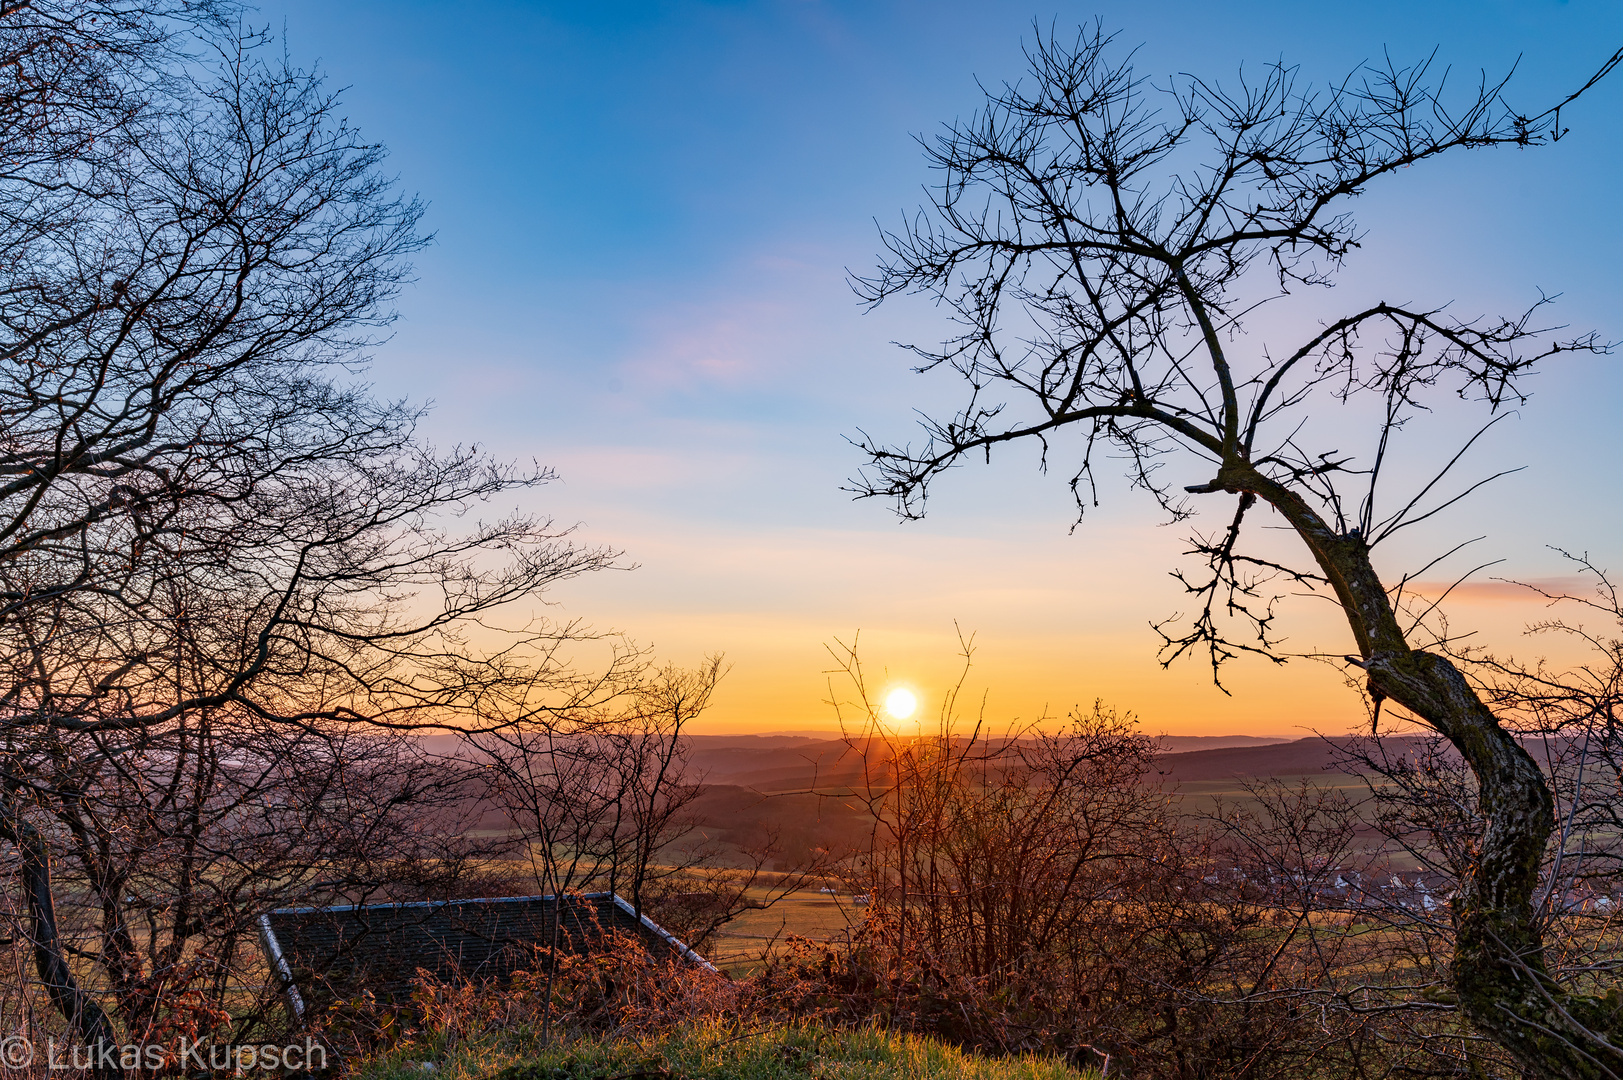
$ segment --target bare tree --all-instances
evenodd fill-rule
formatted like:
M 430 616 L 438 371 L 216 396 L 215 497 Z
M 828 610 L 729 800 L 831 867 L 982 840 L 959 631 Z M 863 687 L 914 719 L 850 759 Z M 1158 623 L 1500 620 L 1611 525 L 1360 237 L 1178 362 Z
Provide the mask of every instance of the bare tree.
M 487 777 L 486 794 L 503 808 L 511 824 L 526 841 L 535 881 L 550 894 L 598 888 L 627 892 L 640 913 L 643 886 L 654 871 L 654 856 L 688 826 L 680 816 L 699 791 L 687 769 L 683 730 L 705 708 L 721 671 L 719 658 L 713 658 L 700 671 L 688 672 L 673 668 L 634 672 L 617 689 L 622 700 L 597 708 L 553 712 L 533 722 L 500 724 L 465 731 L 462 736 L 473 762 Z
M 489 795 L 502 808 L 527 851 L 536 883 L 549 894 L 602 889 L 621 893 L 639 915 L 646 912 L 701 950 L 727 923 L 802 886 L 813 867 L 795 867 L 763 886 L 762 870 L 781 853 L 770 833 L 761 843 L 726 851 L 704 831 L 694 811 L 704 791 L 704 778 L 689 761 L 688 727 L 705 710 L 724 669 L 718 655 L 691 671 L 670 665 L 643 670 L 621 687 L 620 700 L 597 708 L 557 709 L 529 723 L 494 724 L 464 732 L 470 761 L 486 776 Z
M 458 781 L 407 735 L 361 731 L 353 725 L 292 729 L 221 709 L 199 711 L 161 729 L 146 728 L 119 746 L 104 736 L 64 734 L 36 743 L 12 771 L 27 770 L 35 793 L 47 788 L 54 799 L 12 789 L 22 815 L 55 852 L 36 878 L 55 919 L 48 933 L 28 931 L 34 944 L 73 958 L 74 977 L 89 998 L 108 1003 L 106 1038 L 176 1049 L 177 1038 L 203 1042 L 279 1027 L 278 988 L 264 983 L 257 919 L 273 907 L 448 895 L 475 869 L 469 860 L 490 853 L 464 838 L 468 806 Z
M 347 727 L 410 729 L 479 717 L 524 721 L 563 707 L 588 708 L 619 688 L 633 656 L 621 649 L 602 672 L 576 673 L 564 649 L 583 629 L 499 612 L 561 579 L 610 564 L 612 553 L 579 545 L 543 519 L 518 512 L 477 520 L 480 506 L 549 480 L 546 470 L 515 470 L 473 448 L 431 449 L 414 432 L 420 409 L 377 399 L 357 379 L 423 240 L 420 207 L 382 171 L 383 150 L 351 129 L 319 76 L 278 57 L 270 36 L 241 29 L 235 4 L 205 0 L 39 0 L 0 5 L 0 503 L 0 837 L 15 847 L 37 977 L 77 1037 L 90 1043 L 140 1029 L 164 1007 L 140 996 L 196 959 L 201 942 L 234 948 L 243 918 L 262 902 L 381 888 L 412 847 L 401 820 L 411 801 L 437 798 L 420 765 Z M 63 920 L 53 871 L 66 866 L 101 914 Z M 150 854 L 192 881 L 165 894 L 135 865 Z M 322 842 L 349 853 L 344 873 L 312 874 L 309 848 Z M 295 892 L 262 893 L 246 886 L 254 867 L 271 867 Z M 90 970 L 74 963 L 72 935 L 94 932 L 99 958 Z
M 1555 825 L 1551 792 L 1538 766 L 1444 653 L 1417 632 L 1370 559 L 1374 547 L 1481 486 L 1451 483 L 1464 449 L 1415 491 L 1392 498 L 1386 489 L 1397 432 L 1444 394 L 1477 401 L 1493 416 L 1521 398 L 1521 378 L 1552 356 L 1605 349 L 1593 335 L 1564 337 L 1543 323 L 1545 300 L 1507 319 L 1462 320 L 1442 309 L 1381 302 L 1326 323 L 1306 340 L 1267 350 L 1237 336 L 1258 305 L 1331 280 L 1360 237 L 1344 205 L 1375 182 L 1445 153 L 1504 145 L 1535 147 L 1562 136 L 1561 112 L 1623 59 L 1619 51 L 1567 99 L 1535 114 L 1509 105 L 1502 80 L 1450 96 L 1429 64 L 1369 68 L 1322 92 L 1299 88 L 1294 69 L 1276 64 L 1228 89 L 1193 77 L 1152 88 L 1096 29 L 1067 44 L 1041 32 L 1029 54 L 1031 81 L 989 91 L 984 110 L 925 144 L 940 180 L 926 209 L 883 238 L 890 257 L 855 288 L 871 304 L 918 292 L 948 309 L 960 331 L 939 347 L 910 346 L 922 370 L 953 370 L 970 385 L 968 404 L 950 418 L 926 420 L 923 447 L 893 447 L 860 438 L 871 463 L 856 492 L 894 498 L 903 515 L 918 516 L 931 482 L 946 469 L 1008 442 L 1032 441 L 1056 455 L 1072 450 L 1061 434 L 1079 434 L 1071 481 L 1079 511 L 1094 499 L 1092 453 L 1108 446 L 1128 458 L 1130 474 L 1175 519 L 1191 513 L 1185 495 L 1236 497 L 1228 527 L 1193 540 L 1211 572 L 1184 582 L 1198 606 L 1187 628 L 1163 624 L 1167 660 L 1203 648 L 1214 666 L 1245 651 L 1280 659 L 1273 628 L 1278 585 L 1321 591 L 1344 611 L 1371 698 L 1404 708 L 1447 739 L 1473 770 L 1485 824 L 1454 911 L 1456 934 L 1449 978 L 1460 1010 L 1538 1075 L 1587 1077 L 1623 1074 L 1622 1025 L 1612 1000 L 1551 976 L 1535 911 L 1539 864 Z M 1364 456 L 1319 443 L 1313 408 L 1323 398 L 1371 402 L 1379 417 Z M 1302 567 L 1240 543 L 1259 511 L 1269 511 L 1301 540 L 1312 563 Z M 1212 472 L 1178 492 L 1167 471 L 1179 460 Z

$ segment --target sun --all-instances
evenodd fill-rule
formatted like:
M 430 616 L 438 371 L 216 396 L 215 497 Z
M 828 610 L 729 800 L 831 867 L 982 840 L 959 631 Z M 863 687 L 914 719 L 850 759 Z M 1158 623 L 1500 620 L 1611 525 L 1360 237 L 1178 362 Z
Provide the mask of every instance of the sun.
M 905 688 L 896 688 L 888 693 L 884 702 L 884 708 L 889 715 L 898 720 L 905 720 L 912 716 L 918 707 L 918 699 L 913 692 Z

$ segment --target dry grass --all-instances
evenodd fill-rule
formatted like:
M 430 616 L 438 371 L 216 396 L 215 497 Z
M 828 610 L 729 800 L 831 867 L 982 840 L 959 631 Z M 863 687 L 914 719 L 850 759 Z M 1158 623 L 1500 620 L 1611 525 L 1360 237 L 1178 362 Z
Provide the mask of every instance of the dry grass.
M 334 1046 L 348 1042 L 344 1071 L 351 1080 L 759 1080 L 840 1080 L 844 1078 L 975 1080 L 1090 1080 L 1092 1072 L 1079 1072 L 1060 1059 L 1034 1055 L 989 1058 L 926 1036 L 886 1030 L 870 1022 L 833 1023 L 833 1014 L 804 1008 L 790 1011 L 750 982 L 736 982 L 694 966 L 658 960 L 629 939 L 591 957 L 566 957 L 553 975 L 519 973 L 505 986 L 421 981 L 409 1007 L 393 1013 L 393 1020 L 364 1031 L 346 1022 L 327 1030 Z
M 534 1032 L 497 1029 L 447 1048 L 431 1037 L 403 1044 L 353 1071 L 354 1080 L 598 1080 L 614 1077 L 634 1080 L 939 1080 L 1095 1080 L 1095 1072 L 1078 1072 L 1057 1059 L 1029 1056 L 990 1058 L 958 1050 L 938 1040 L 869 1027 L 850 1030 L 779 1024 L 751 1027 L 742 1022 L 715 1019 L 684 1024 L 656 1036 L 637 1038 L 625 1035 L 564 1035 L 543 1048 L 532 1043 Z

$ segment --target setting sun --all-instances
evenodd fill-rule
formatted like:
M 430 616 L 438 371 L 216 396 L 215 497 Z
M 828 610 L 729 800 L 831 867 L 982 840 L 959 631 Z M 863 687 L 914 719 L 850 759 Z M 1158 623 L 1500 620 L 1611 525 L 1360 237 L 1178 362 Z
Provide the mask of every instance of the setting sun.
M 906 688 L 898 688 L 891 691 L 885 698 L 885 711 L 895 719 L 904 720 L 912 716 L 917 709 L 918 703 L 916 695 Z

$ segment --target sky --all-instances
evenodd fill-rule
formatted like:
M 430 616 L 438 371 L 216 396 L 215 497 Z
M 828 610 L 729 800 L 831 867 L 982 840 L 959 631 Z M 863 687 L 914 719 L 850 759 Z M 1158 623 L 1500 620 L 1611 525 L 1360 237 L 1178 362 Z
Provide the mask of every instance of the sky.
M 424 434 L 440 445 L 479 442 L 501 457 L 551 466 L 561 477 L 527 505 L 636 567 L 560 584 L 545 612 L 621 631 L 675 664 L 722 651 L 732 665 L 701 731 L 825 731 L 852 687 L 828 675 L 834 654 L 856 640 L 872 694 L 906 684 L 932 715 L 961 670 L 960 634 L 974 637 L 966 710 L 1003 725 L 1104 703 L 1138 716 L 1149 733 L 1294 735 L 1351 729 L 1365 714 L 1342 669 L 1313 661 L 1236 663 L 1219 691 L 1200 661 L 1161 668 L 1152 622 L 1178 610 L 1184 530 L 1165 527 L 1142 494 L 1108 483 L 1102 508 L 1076 531 L 1062 473 L 1043 477 L 1030 453 L 959 471 L 937 486 L 927 518 L 910 523 L 840 490 L 861 464 L 846 438 L 860 429 L 903 442 L 919 408 L 953 403 L 953 385 L 913 374 L 892 340 L 938 340 L 942 316 L 923 302 L 863 311 L 846 282 L 876 263 L 877 228 L 918 205 L 929 175 L 914 137 L 974 111 L 984 85 L 1020 77 L 1033 28 L 1098 21 L 1137 51 L 1140 72 L 1220 77 L 1282 59 L 1319 84 L 1387 54 L 1405 64 L 1432 53 L 1460 79 L 1516 67 L 1514 100 L 1545 103 L 1566 96 L 1623 42 L 1623 5 L 1595 2 L 1013 4 L 951 0 L 426 3 L 415 0 L 282 0 L 258 8 L 299 63 L 320 65 L 361 131 L 391 149 L 390 168 L 426 202 L 434 244 L 421 255 L 392 339 L 377 350 L 370 376 L 380 393 L 434 403 Z M 1406 172 L 1355 205 L 1367 235 L 1336 294 L 1515 312 L 1542 291 L 1561 294 L 1559 319 L 1621 341 L 1619 165 L 1623 165 L 1623 72 L 1564 114 L 1571 133 L 1553 148 L 1463 155 Z M 1492 577 L 1563 583 L 1571 572 L 1549 545 L 1585 552 L 1623 572 L 1623 522 L 1614 463 L 1623 459 L 1623 382 L 1616 359 L 1572 360 L 1539 379 L 1534 398 L 1481 447 L 1483 469 L 1527 466 L 1381 555 L 1377 568 L 1394 578 L 1473 536 L 1471 563 L 1501 560 L 1449 600 L 1450 625 L 1499 650 L 1528 656 L 1557 645 L 1522 632 L 1547 612 Z M 1297 603 L 1287 611 L 1290 650 L 1350 652 L 1350 635 L 1325 603 Z

